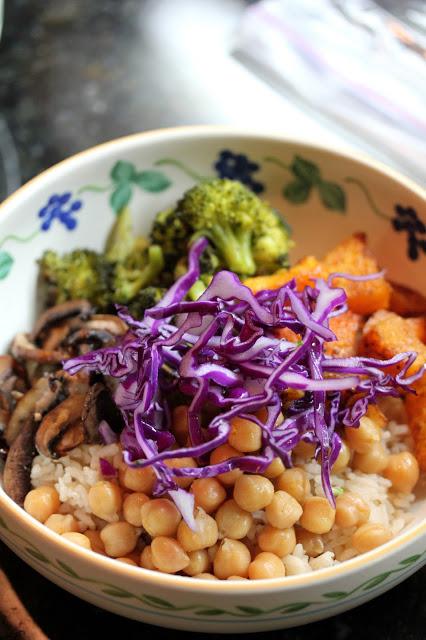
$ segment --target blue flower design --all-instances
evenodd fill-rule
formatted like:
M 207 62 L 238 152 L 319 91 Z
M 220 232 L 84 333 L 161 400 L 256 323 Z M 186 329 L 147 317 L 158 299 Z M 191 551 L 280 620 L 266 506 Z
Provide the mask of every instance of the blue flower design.
M 419 217 L 414 208 L 410 207 L 405 207 L 399 204 L 398 203 L 395 207 L 396 216 L 392 219 L 392 225 L 397 232 L 403 231 L 407 232 L 408 238 L 407 237 L 408 242 L 407 253 L 409 258 L 414 261 L 418 259 L 421 251 L 426 255 L 426 226 Z
M 77 200 L 71 201 L 72 196 L 71 192 L 66 192 L 60 195 L 56 193 L 52 195 L 45 206 L 39 210 L 38 215 L 43 221 L 40 227 L 42 231 L 47 231 L 50 229 L 52 222 L 56 219 L 70 231 L 76 228 L 77 224 L 77 220 L 74 218 L 74 214 L 82 208 L 82 200 Z
M 246 155 L 242 154 L 236 154 L 229 150 L 222 150 L 219 154 L 218 159 L 214 165 L 215 170 L 220 178 L 225 178 L 233 180 L 237 180 L 249 187 L 254 193 L 258 194 L 264 191 L 264 185 L 254 179 L 252 174 L 258 171 L 260 167 L 257 163 L 250 161 Z

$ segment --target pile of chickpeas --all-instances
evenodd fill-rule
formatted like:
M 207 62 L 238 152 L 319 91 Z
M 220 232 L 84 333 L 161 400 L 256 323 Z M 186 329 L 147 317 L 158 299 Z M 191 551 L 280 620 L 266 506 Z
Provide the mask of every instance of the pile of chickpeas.
M 318 558 L 325 550 L 323 535 L 331 531 L 334 526 L 354 529 L 350 544 L 355 553 L 366 552 L 388 541 L 392 532 L 379 523 L 369 522 L 370 509 L 361 496 L 347 491 L 337 496 L 335 510 L 325 497 L 311 495 L 311 482 L 302 466 L 285 469 L 279 457 L 273 460 L 263 475 L 244 473 L 237 469 L 206 479 L 176 478 L 177 484 L 194 494 L 196 531 L 191 530 L 172 501 L 167 498 L 152 498 L 156 478 L 152 468 L 135 469 L 125 466 L 120 453 L 113 461 L 118 470 L 117 480 L 101 480 L 90 488 L 88 497 L 91 510 L 100 525 L 99 530 L 83 530 L 71 513 L 60 513 L 61 504 L 57 492 L 53 486 L 41 486 L 27 493 L 24 509 L 49 528 L 74 543 L 133 566 L 173 574 L 178 573 L 208 580 L 277 578 L 292 574 L 282 559 L 293 552 L 297 543 L 301 543 L 309 558 Z M 381 474 L 390 480 L 395 492 L 410 493 L 419 479 L 419 468 L 415 457 L 409 451 L 390 455 L 382 443 L 382 430 L 387 424 L 382 412 L 373 407 L 357 429 L 349 428 L 345 430 L 342 449 L 333 468 L 333 473 L 340 473 L 347 467 L 367 473 Z M 261 429 L 254 422 L 236 417 L 232 421 L 228 443 L 220 446 L 211 453 L 210 463 L 215 464 L 243 454 L 257 452 L 261 447 Z M 184 445 L 188 436 L 186 407 L 177 407 L 174 412 L 174 433 L 178 442 Z M 312 446 L 301 442 L 295 452 L 299 459 L 307 461 L 313 456 Z M 198 466 L 193 458 L 175 458 L 167 461 L 170 467 Z

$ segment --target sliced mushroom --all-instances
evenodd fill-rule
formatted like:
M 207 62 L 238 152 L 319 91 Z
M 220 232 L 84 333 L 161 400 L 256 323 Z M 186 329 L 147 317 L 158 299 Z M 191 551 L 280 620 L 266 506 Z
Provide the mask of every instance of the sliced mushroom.
M 30 417 L 32 419 L 35 413 L 42 413 L 47 410 L 54 402 L 59 392 L 59 385 L 54 383 L 47 377 L 42 377 L 35 384 L 18 402 L 4 431 L 4 438 L 10 447 Z
M 114 336 L 119 336 L 123 335 L 127 332 L 128 328 L 127 324 L 117 316 L 109 314 L 93 314 L 90 319 L 85 322 L 85 326 L 90 329 L 94 329 L 107 332 Z
M 37 347 L 34 343 L 30 342 L 28 335 L 23 333 L 18 333 L 12 342 L 11 351 L 14 357 L 23 360 L 31 360 L 43 364 L 58 364 L 69 356 L 64 351 L 52 351 Z
M 19 433 L 10 447 L 3 471 L 3 487 L 6 493 L 17 503 L 22 507 L 26 495 L 31 487 L 30 477 L 32 460 L 34 455 L 34 436 L 37 425 L 31 417 L 27 416 L 26 420 L 22 425 Z
M 92 305 L 86 300 L 73 300 L 49 308 L 40 316 L 36 323 L 30 338 L 33 342 L 37 342 L 45 331 L 54 324 L 56 324 L 63 320 L 77 316 L 79 316 L 85 319 L 89 317 L 93 311 Z
M 76 393 L 66 399 L 45 415 L 37 431 L 35 442 L 37 450 L 43 455 L 56 458 L 73 448 L 84 442 L 85 436 L 84 429 L 81 420 L 86 394 L 80 394 Z M 73 430 L 72 437 L 65 437 L 68 430 Z M 75 427 L 77 422 L 78 428 Z
M 100 422 L 104 420 L 108 423 L 114 432 L 120 433 L 124 427 L 124 422 L 121 413 L 115 403 L 108 388 L 101 382 L 96 382 L 89 390 L 86 396 L 82 415 L 82 419 L 86 433 L 89 442 L 95 442 L 99 440 L 99 434 L 98 427 Z
M 88 345 L 90 349 L 103 347 L 113 345 L 116 340 L 115 336 L 106 331 L 87 327 L 88 326 L 83 326 L 83 327 L 69 336 L 65 341 L 66 346 L 75 348 L 81 345 Z
M 3 389 L 3 384 L 13 375 L 14 371 L 14 361 L 11 355 L 4 355 L 0 357 L 0 385 Z

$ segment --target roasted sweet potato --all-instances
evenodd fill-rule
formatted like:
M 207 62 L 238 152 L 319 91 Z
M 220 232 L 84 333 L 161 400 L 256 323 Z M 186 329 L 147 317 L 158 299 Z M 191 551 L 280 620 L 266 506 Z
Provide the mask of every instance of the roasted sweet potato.
M 418 323 L 415 319 L 405 319 L 390 311 L 383 310 L 377 312 L 369 318 L 364 327 L 360 349 L 363 354 L 373 357 L 387 359 L 405 351 L 415 351 L 418 355 L 416 360 L 412 367 L 412 372 L 416 371 L 421 366 L 425 364 L 426 360 L 426 345 L 419 339 L 417 327 Z
M 356 355 L 358 351 L 358 345 L 361 335 L 361 331 L 363 324 L 363 319 L 360 315 L 356 314 L 351 311 L 348 311 L 341 315 L 334 317 L 330 320 L 330 328 L 335 334 L 338 340 L 331 342 L 325 343 L 325 351 L 327 355 L 335 357 L 348 357 Z
M 295 278 L 298 290 L 302 290 L 308 285 L 313 285 L 314 281 L 312 278 L 328 276 L 323 271 L 321 263 L 314 256 L 306 256 L 295 265 L 289 269 L 281 269 L 270 275 L 260 276 L 249 278 L 243 283 L 250 288 L 255 293 L 264 289 L 278 289 L 291 280 Z
M 405 402 L 409 426 L 415 443 L 415 454 L 422 471 L 426 471 L 426 376 L 423 377 L 416 386 L 417 394 L 407 394 Z
M 324 270 L 329 273 L 344 273 L 352 275 L 366 275 L 379 272 L 380 268 L 375 259 L 369 251 L 367 247 L 365 234 L 359 233 L 352 236 L 338 245 L 326 255 L 323 261 Z M 344 288 L 348 297 L 348 306 L 353 312 L 363 315 L 369 315 L 380 309 L 387 309 L 390 303 L 391 287 L 384 278 L 380 277 L 370 281 L 362 282 L 352 282 L 347 280 L 336 278 L 333 284 Z
M 426 298 L 421 294 L 409 288 L 391 281 L 392 292 L 391 290 L 390 305 L 390 310 L 404 317 L 410 317 L 426 315 Z
M 263 276 L 246 279 L 245 284 L 255 292 L 265 289 L 277 289 L 293 278 L 295 278 L 299 291 L 307 285 L 313 285 L 313 278 L 321 277 L 326 278 L 333 273 L 346 273 L 352 275 L 365 275 L 377 273 L 380 269 L 375 259 L 369 252 L 366 245 L 366 238 L 364 234 L 355 234 L 335 247 L 321 262 L 312 256 L 305 257 L 290 269 L 282 269 L 269 276 Z M 336 278 L 333 285 L 344 288 L 348 296 L 348 306 L 352 312 L 362 315 L 369 315 L 380 309 L 388 309 L 391 291 L 390 285 L 382 277 L 366 282 L 353 282 L 340 278 Z
M 418 355 L 411 369 L 413 373 L 426 363 L 426 346 L 419 336 L 419 328 L 423 319 L 405 319 L 392 312 L 386 311 L 379 311 L 368 320 L 364 328 L 361 346 L 362 351 L 368 355 L 383 358 L 388 358 L 405 351 L 416 351 Z M 415 453 L 421 469 L 426 471 L 426 374 L 413 386 L 417 394 L 408 393 L 405 399 L 408 421 L 415 444 Z

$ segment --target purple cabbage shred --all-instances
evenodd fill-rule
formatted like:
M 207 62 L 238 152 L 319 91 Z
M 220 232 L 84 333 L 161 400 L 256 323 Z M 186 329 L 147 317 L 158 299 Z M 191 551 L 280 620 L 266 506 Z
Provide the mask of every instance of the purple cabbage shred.
M 129 325 L 128 333 L 113 346 L 90 352 L 65 362 L 63 368 L 71 374 L 83 369 L 97 372 L 119 379 L 114 399 L 122 412 L 126 425 L 120 437 L 125 462 L 132 467 L 153 466 L 157 477 L 155 495 L 170 494 L 191 529 L 195 527 L 193 495 L 177 486 L 176 477 L 200 478 L 211 477 L 237 468 L 250 473 L 262 473 L 276 455 L 291 467 L 293 450 L 301 440 L 316 446 L 316 458 L 321 461 L 323 489 L 330 503 L 335 503 L 329 472 L 341 449 L 341 440 L 337 430 L 345 426 L 357 427 L 368 406 L 382 396 L 398 396 L 423 374 L 422 369 L 412 376 L 407 373 L 417 354 L 407 352 L 385 361 L 363 357 L 333 358 L 325 355 L 324 342 L 337 339 L 329 327 L 330 318 L 347 311 L 344 289 L 332 287 L 332 280 L 317 279 L 315 285 L 298 292 L 294 280 L 275 290 L 264 290 L 254 295 L 232 272 L 220 271 L 198 300 L 190 302 L 184 298 L 199 276 L 199 259 L 208 242 L 201 237 L 190 248 L 187 273 L 172 286 L 158 305 L 146 311 L 142 319 L 133 319 L 125 308 L 118 308 L 119 315 Z M 262 429 L 262 448 L 259 453 L 239 456 L 216 464 L 208 464 L 210 452 L 227 441 L 232 419 L 237 416 L 252 419 Z M 189 446 L 178 446 L 171 429 L 170 418 L 171 412 L 170 399 L 175 391 L 187 397 L 188 410 Z M 169 458 L 192 457 L 198 461 L 198 467 L 170 468 L 166 463 Z M 297 342 L 278 337 L 277 330 L 288 328 L 298 336 Z M 348 406 L 347 391 L 357 395 L 355 401 Z M 394 377 L 390 369 L 397 363 L 401 371 Z M 108 469 L 102 460 L 103 473 Z

